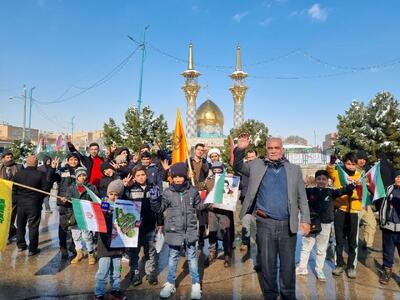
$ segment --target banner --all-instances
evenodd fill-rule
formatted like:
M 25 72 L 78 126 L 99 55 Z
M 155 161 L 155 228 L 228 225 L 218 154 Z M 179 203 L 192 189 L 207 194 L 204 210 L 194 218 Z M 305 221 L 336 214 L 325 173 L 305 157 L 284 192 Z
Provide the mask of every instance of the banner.
M 142 205 L 141 201 L 123 200 L 117 200 L 114 205 L 113 218 L 113 224 L 112 235 L 111 248 L 136 248 L 138 245 L 138 241 L 139 233 L 141 205 Z
M 213 204 L 213 207 L 225 210 L 231 211 L 235 211 L 238 198 L 239 198 L 239 190 L 240 176 L 228 176 L 227 177 L 225 173 L 221 174 L 215 174 L 215 182 L 214 187 L 207 196 L 203 204 Z
M 183 123 L 179 109 L 177 111 L 176 123 L 174 132 L 173 137 L 172 161 L 172 165 L 178 162 L 183 162 L 187 160 L 188 154 L 189 149 L 184 131 Z
M 12 182 L 4 179 L 0 179 L 0 252 L 4 250 L 7 244 L 8 240 L 10 225 L 11 216 L 12 208 Z

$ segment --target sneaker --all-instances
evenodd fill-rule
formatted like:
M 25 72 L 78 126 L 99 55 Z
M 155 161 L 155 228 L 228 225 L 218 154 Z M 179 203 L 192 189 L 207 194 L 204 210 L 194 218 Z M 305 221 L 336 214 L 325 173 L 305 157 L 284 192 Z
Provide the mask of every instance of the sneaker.
M 126 295 L 121 291 L 119 290 L 115 290 L 111 291 L 110 295 L 110 299 L 115 300 L 125 300 L 127 299 Z
M 339 267 L 337 266 L 332 272 L 332 274 L 336 276 L 340 276 L 343 272 L 343 270 L 344 272 L 343 267 Z
M 197 283 L 192 285 L 191 295 L 191 299 L 201 299 L 201 293 L 202 295 L 201 287 L 199 283 Z
M 322 270 L 320 271 L 316 271 L 316 275 L 318 280 L 324 282 L 326 281 L 326 277 L 323 271 Z
M 156 275 L 147 275 L 147 277 L 146 277 L 150 285 L 156 285 L 158 284 L 158 280 Z
M 384 285 L 387 285 L 389 282 L 391 277 L 392 271 L 392 269 L 390 268 L 383 267 L 383 272 L 379 280 L 380 283 Z
M 349 268 L 347 271 L 347 276 L 352 279 L 355 279 L 356 277 L 356 270 L 353 268 Z
M 103 295 L 95 295 L 94 299 L 99 300 L 104 300 L 105 298 L 105 296 Z
M 140 275 L 139 270 L 135 270 L 132 274 L 131 282 L 133 286 L 137 286 L 141 284 L 142 284 L 142 279 Z
M 27 246 L 23 246 L 23 247 L 18 248 L 18 252 L 22 252 L 26 250 L 27 250 L 28 247 Z
M 308 275 L 308 269 L 299 267 L 296 267 L 296 275 Z
M 170 296 L 176 292 L 176 289 L 174 285 L 168 282 L 166 282 L 163 287 L 163 288 L 160 293 L 160 298 L 166 299 L 172 297 Z
M 36 249 L 29 251 L 28 256 L 34 256 L 40 253 L 40 249 Z

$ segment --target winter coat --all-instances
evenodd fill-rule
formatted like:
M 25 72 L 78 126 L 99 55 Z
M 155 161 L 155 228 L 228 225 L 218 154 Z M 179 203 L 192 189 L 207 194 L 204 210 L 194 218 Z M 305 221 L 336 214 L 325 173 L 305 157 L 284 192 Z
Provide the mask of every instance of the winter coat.
M 107 190 L 108 186 L 111 182 L 115 180 L 120 179 L 120 178 L 115 171 L 114 176 L 109 177 L 105 176 L 104 175 L 100 182 L 98 190 L 99 194 L 100 197 L 102 198 L 107 196 Z
M 147 181 L 148 179 L 149 184 L 153 184 L 158 186 L 160 191 L 162 192 L 163 190 L 163 183 L 162 174 L 160 171 L 154 163 L 151 163 L 147 168 L 146 172 L 147 176 Z
M 113 219 L 113 215 L 111 211 L 109 212 L 103 212 L 105 218 L 107 229 L 107 233 L 98 233 L 97 246 L 97 257 L 101 258 L 102 257 L 113 257 L 111 258 L 121 257 L 123 252 L 124 248 L 111 248 L 112 234 Z
M 144 231 L 146 233 L 150 232 L 155 230 L 156 226 L 164 226 L 163 213 L 156 213 L 151 209 L 150 196 L 150 192 L 154 187 L 158 190 L 158 187 L 152 184 L 148 184 L 145 188 L 136 183 L 135 183 L 130 187 L 125 188 L 122 199 L 128 200 L 141 201 L 141 220 L 140 231 Z M 161 195 L 157 197 L 161 200 Z M 159 191 L 156 192 L 160 195 Z
M 91 156 L 82 155 L 75 147 L 72 143 L 67 143 L 68 147 L 70 152 L 75 153 L 77 154 L 82 164 L 85 166 L 88 171 L 88 177 L 89 179 L 92 171 L 93 164 L 93 160 Z M 98 157 L 102 160 L 104 159 L 102 157 Z
M 195 185 L 200 189 L 198 185 L 205 181 L 209 174 L 210 165 L 209 164 L 206 159 L 202 158 L 201 161 L 202 165 L 201 163 L 200 173 L 198 174 L 194 174 L 195 180 Z M 192 158 L 190 158 L 191 167 L 193 171 L 194 172 L 195 172 L 193 164 L 194 163 L 194 159 Z M 196 178 L 198 175 L 198 181 L 197 178 Z M 187 165 L 187 162 L 186 163 Z
M 352 194 L 355 187 L 352 183 L 346 186 L 338 189 L 328 188 L 317 188 L 319 187 L 306 188 L 306 192 L 310 211 L 310 213 L 316 213 L 320 216 L 321 223 L 331 223 L 334 219 L 334 205 L 335 199 L 343 195 L 347 195 Z
M 57 170 L 51 167 L 47 175 L 48 181 L 52 182 L 50 183 L 58 182 L 58 196 L 66 197 L 68 188 L 75 183 L 75 169 L 70 167 L 71 166 L 67 165 Z M 61 215 L 66 214 L 66 212 L 72 210 L 72 204 L 69 202 L 64 203 L 57 198 L 57 204 L 59 207 L 59 211 Z
M 181 192 L 177 191 L 172 183 L 163 193 L 161 200 L 151 200 L 151 206 L 153 211 L 157 213 L 163 213 L 166 209 L 165 228 L 165 241 L 168 245 L 175 246 L 182 246 L 185 242 L 188 244 L 195 243 L 198 238 L 197 217 L 196 210 L 202 208 L 201 200 L 199 194 L 198 189 L 192 186 L 186 180 L 186 188 Z
M 346 195 L 336 198 L 335 202 L 334 207 L 343 211 L 351 213 L 356 213 L 362 210 L 362 200 L 359 193 L 355 188 L 351 196 Z M 341 188 L 342 186 L 340 180 L 338 171 L 335 164 L 328 164 L 326 168 L 330 178 L 333 182 L 334 188 Z M 356 181 L 360 178 L 361 174 L 360 172 L 356 170 L 353 176 L 349 176 L 352 180 Z
M 50 183 L 46 179 L 46 175 L 42 172 L 38 171 L 36 167 L 27 167 L 16 174 L 14 178 L 14 182 L 29 186 L 46 192 L 50 192 Z M 18 185 L 13 185 L 13 199 L 18 206 L 29 207 L 41 207 L 43 203 L 43 194 L 32 190 L 17 186 Z
M 381 202 L 379 212 L 379 222 L 381 229 L 389 230 L 395 232 L 400 232 L 400 187 L 395 186 L 391 185 L 387 189 L 387 196 L 383 199 L 377 201 Z

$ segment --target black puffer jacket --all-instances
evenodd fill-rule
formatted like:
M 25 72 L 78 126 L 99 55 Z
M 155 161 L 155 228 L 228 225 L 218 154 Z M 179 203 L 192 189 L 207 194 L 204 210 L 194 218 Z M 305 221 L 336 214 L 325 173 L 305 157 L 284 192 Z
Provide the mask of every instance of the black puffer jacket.
M 316 187 L 310 188 L 306 188 L 306 192 L 310 211 L 310 213 L 317 213 L 320 217 L 321 223 L 331 223 L 334 219 L 334 203 L 335 199 L 339 197 L 347 194 L 351 195 L 355 187 L 352 183 L 346 186 L 338 189 L 328 188 L 320 188 Z
M 129 200 L 141 201 L 142 205 L 141 206 L 141 222 L 140 229 L 147 233 L 155 230 L 156 226 L 163 226 L 164 222 L 162 213 L 157 213 L 153 212 L 151 208 L 150 197 L 150 192 L 154 187 L 159 188 L 151 184 L 147 184 L 144 188 L 135 182 L 131 187 L 126 187 L 123 194 L 122 199 Z M 161 195 L 159 197 L 161 200 Z
M 153 211 L 157 213 L 162 213 L 167 209 L 167 215 L 165 219 L 165 240 L 168 245 L 179 246 L 183 245 L 185 242 L 190 244 L 196 242 L 198 238 L 197 229 L 197 215 L 196 210 L 203 209 L 198 189 L 190 185 L 188 181 L 186 181 L 186 185 L 183 192 L 178 192 L 173 184 L 165 190 L 160 201 L 159 199 L 151 199 L 151 206 Z

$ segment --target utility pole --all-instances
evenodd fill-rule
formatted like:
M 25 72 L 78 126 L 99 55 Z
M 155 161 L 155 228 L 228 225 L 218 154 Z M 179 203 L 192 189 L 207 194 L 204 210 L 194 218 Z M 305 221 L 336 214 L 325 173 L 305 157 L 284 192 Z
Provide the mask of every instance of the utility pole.
M 30 89 L 29 100 L 30 98 L 29 105 L 30 103 L 29 108 L 29 115 L 28 119 L 29 129 L 29 141 L 30 143 L 32 138 L 31 125 L 32 109 L 32 105 L 33 99 L 32 97 L 33 91 L 35 88 L 36 87 L 33 87 Z
M 26 138 L 26 107 L 27 97 L 26 86 L 24 83 L 23 90 L 24 107 L 23 118 L 23 126 L 22 141 L 25 142 Z
M 127 37 L 134 42 L 139 45 L 140 48 L 141 46 L 142 54 L 141 67 L 140 76 L 139 87 L 138 104 L 138 108 L 139 114 L 141 110 L 142 98 L 142 90 L 143 78 L 144 66 L 146 42 L 146 32 L 149 27 L 149 25 L 147 25 L 144 29 L 143 36 L 143 40 L 141 43 L 137 41 L 130 36 L 128 35 Z
M 73 143 L 73 139 L 74 127 L 74 122 L 75 116 L 73 116 L 71 120 L 71 143 Z

